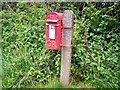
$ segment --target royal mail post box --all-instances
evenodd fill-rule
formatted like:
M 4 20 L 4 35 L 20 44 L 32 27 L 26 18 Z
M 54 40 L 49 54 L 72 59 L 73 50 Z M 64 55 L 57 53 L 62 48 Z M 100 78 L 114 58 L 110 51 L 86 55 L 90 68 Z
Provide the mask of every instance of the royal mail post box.
M 46 48 L 54 50 L 59 50 L 60 49 L 61 41 L 61 34 L 62 20 L 62 13 L 52 12 L 51 12 L 47 14 L 46 17 L 46 40 L 45 44 Z

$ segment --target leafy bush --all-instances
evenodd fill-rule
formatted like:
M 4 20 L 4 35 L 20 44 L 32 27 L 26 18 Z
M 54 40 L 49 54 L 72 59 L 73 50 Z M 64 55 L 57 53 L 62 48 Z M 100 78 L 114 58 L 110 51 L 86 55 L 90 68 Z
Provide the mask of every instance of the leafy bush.
M 23 87 L 31 85 L 36 85 L 39 83 L 47 84 L 49 78 L 50 81 L 54 76 L 59 78 L 60 74 L 60 65 L 61 51 L 54 51 L 45 49 L 45 15 L 50 11 L 56 11 L 63 12 L 63 10 L 68 9 L 73 10 L 75 19 L 74 21 L 73 38 L 72 42 L 73 46 L 72 58 L 71 75 L 71 79 L 78 83 L 82 81 L 91 81 L 96 87 L 107 88 L 105 87 L 116 88 L 120 87 L 119 82 L 118 74 L 120 74 L 119 67 L 120 53 L 119 55 L 120 50 L 119 47 L 120 47 L 119 43 L 120 31 L 119 32 L 120 27 L 120 23 L 119 10 L 118 10 L 120 3 L 112 3 L 104 5 L 101 3 L 67 3 L 63 2 L 59 3 L 33 3 L 33 6 L 31 6 L 27 3 L 18 2 L 15 7 L 14 12 L 10 11 L 12 9 L 4 9 L 0 13 L 2 16 L 1 22 L 2 24 L 2 57 L 4 74 L 3 79 L 3 87 L 10 87 L 14 88 L 18 87 Z M 62 5 L 63 8 L 59 7 Z

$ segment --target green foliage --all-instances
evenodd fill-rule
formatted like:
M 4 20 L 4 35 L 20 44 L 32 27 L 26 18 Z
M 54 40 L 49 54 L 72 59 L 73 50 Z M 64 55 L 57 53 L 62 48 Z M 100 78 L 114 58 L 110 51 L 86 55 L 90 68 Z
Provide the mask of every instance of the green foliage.
M 106 88 L 110 87 L 113 88 L 117 88 L 120 86 L 119 84 L 119 80 L 118 75 L 120 71 L 119 68 L 119 60 L 120 60 L 118 55 L 120 54 L 119 48 L 120 46 L 118 38 L 120 38 L 120 30 L 119 32 L 120 25 L 120 21 L 119 23 L 120 18 L 118 17 L 118 10 L 115 9 L 120 5 L 120 3 L 114 3 L 110 6 L 107 8 L 101 8 L 97 9 L 94 5 L 90 3 L 85 7 L 84 7 L 83 11 L 84 13 L 81 20 L 76 20 L 75 24 L 74 37 L 73 44 L 75 45 L 73 48 L 73 67 L 73 71 L 75 75 L 74 77 L 79 78 L 85 80 L 92 80 L 92 81 L 96 87 L 101 88 Z M 117 13 L 112 16 L 114 14 L 108 14 L 110 10 L 111 13 Z M 112 7 L 112 12 L 111 10 Z
M 48 86 L 44 87 L 54 87 L 54 84 L 51 85 L 50 79 L 51 80 L 55 77 L 59 78 L 60 74 L 60 65 L 61 51 L 54 51 L 45 49 L 45 15 L 50 11 L 55 11 L 62 12 L 66 9 L 70 9 L 73 10 L 75 19 L 74 20 L 73 38 L 72 43 L 73 44 L 71 72 L 71 78 L 72 78 L 71 82 L 77 83 L 81 82 L 86 82 L 90 81 L 95 87 L 102 88 L 116 88 L 120 87 L 120 83 L 118 76 L 120 73 L 119 66 L 120 60 L 120 51 L 119 47 L 120 47 L 119 41 L 120 35 L 120 14 L 118 10 L 120 3 L 112 3 L 105 5 L 101 3 L 67 3 L 63 2 L 57 3 L 33 3 L 33 6 L 31 6 L 27 3 L 22 3 L 20 2 L 12 6 L 16 8 L 10 12 L 11 9 L 4 9 L 0 13 L 2 15 L 2 19 L 0 21 L 2 24 L 2 58 L 4 74 L 3 79 L 3 87 L 10 87 L 14 88 L 19 87 L 17 88 L 28 86 L 35 86 L 41 83 L 44 85 L 48 83 Z M 55 81 L 57 83 L 57 87 L 62 87 L 60 84 Z
M 91 66 L 94 67 L 93 72 L 88 72 L 89 74 L 87 75 L 94 73 L 94 80 L 95 78 L 94 83 L 98 82 L 97 83 L 97 87 L 105 87 L 103 88 L 110 87 L 112 88 L 119 87 L 119 81 L 118 77 L 119 67 L 119 56 L 118 56 L 120 52 L 119 51 L 119 47 L 120 47 L 118 38 L 120 37 L 119 26 L 120 26 L 119 17 L 112 16 L 110 15 L 106 15 L 105 10 L 105 8 L 100 8 L 102 9 L 98 10 L 92 5 L 87 8 L 84 9 L 85 14 L 85 18 L 87 18 L 87 24 L 86 24 L 89 30 L 88 31 L 88 45 L 91 52 L 91 55 L 94 57 L 92 61 L 94 64 Z M 117 4 L 115 3 L 109 7 L 112 7 Z M 91 12 L 92 13 L 88 16 L 87 16 L 89 12 Z M 106 9 L 106 12 L 110 10 L 108 9 L 110 8 Z M 101 81 L 103 82 L 99 82 L 99 80 Z M 119 4 L 118 2 L 117 7 Z M 113 10 L 112 13 L 114 10 L 113 8 Z M 91 67 L 90 68 L 91 70 Z
M 120 4 L 120 3 L 113 3 L 112 5 L 107 8 L 105 7 L 98 10 L 92 5 L 91 5 L 88 7 L 84 8 L 85 15 L 86 21 L 87 19 L 87 24 L 86 24 L 89 29 L 88 34 L 89 39 L 88 43 L 89 49 L 90 47 L 91 54 L 94 57 L 92 62 L 95 63 L 94 69 L 92 70 L 95 70 L 95 74 L 96 74 L 94 78 L 95 78 L 95 83 L 97 82 L 98 87 L 105 87 L 103 88 L 110 87 L 112 88 L 119 87 L 119 81 L 118 77 L 119 67 L 119 60 L 118 56 L 120 53 L 119 48 L 120 46 L 118 38 L 120 37 L 120 30 L 119 32 L 120 26 L 120 21 L 119 23 L 120 17 L 118 17 L 118 15 L 120 13 L 120 11 L 116 10 Z M 86 13 L 90 13 L 90 12 L 92 13 L 88 16 L 87 16 L 88 14 Z M 112 12 L 109 14 L 107 13 Z M 116 13 L 118 14 L 114 14 L 115 13 Z

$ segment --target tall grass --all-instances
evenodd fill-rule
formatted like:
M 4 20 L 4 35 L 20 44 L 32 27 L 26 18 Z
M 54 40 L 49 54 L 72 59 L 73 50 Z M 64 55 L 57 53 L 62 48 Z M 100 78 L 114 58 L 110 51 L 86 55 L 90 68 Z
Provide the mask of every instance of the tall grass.
M 50 80 L 49 78 L 48 83 L 44 84 L 43 83 L 39 83 L 36 85 L 29 85 L 25 87 L 28 88 L 96 88 L 94 86 L 87 82 L 78 82 L 80 83 L 73 82 L 75 83 L 71 82 L 69 82 L 71 83 L 67 86 L 62 85 L 59 80 L 60 79 L 54 78 L 51 79 Z

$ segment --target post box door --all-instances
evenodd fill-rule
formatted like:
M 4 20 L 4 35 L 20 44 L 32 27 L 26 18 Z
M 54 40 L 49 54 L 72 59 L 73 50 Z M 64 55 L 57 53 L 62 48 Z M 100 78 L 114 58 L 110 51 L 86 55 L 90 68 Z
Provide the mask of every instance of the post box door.
M 56 13 L 57 12 L 52 12 L 48 14 L 47 13 L 46 20 L 46 48 L 54 50 L 59 50 L 60 49 L 61 39 L 61 26 L 62 14 Z

